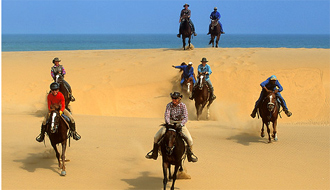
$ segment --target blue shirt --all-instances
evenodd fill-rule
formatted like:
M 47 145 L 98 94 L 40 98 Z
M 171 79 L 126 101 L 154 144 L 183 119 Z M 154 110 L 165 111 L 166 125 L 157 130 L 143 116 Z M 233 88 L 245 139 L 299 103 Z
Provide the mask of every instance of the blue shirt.
M 193 76 L 194 70 L 192 66 L 191 66 L 190 70 L 187 65 L 183 65 L 181 66 L 175 66 L 175 68 L 178 68 L 183 70 L 183 74 L 184 78 L 190 78 L 188 77 Z
M 272 91 L 276 90 L 276 87 L 278 87 L 278 90 L 279 92 L 283 91 L 283 88 L 277 79 L 275 83 L 273 86 L 270 82 L 270 78 L 272 77 L 267 78 L 264 82 L 263 81 L 260 85 L 261 87 L 265 87 L 269 90 L 274 90 Z
M 213 11 L 210 16 L 211 19 L 214 20 L 218 19 L 218 21 L 221 17 L 220 13 L 217 11 Z
M 201 73 L 207 72 L 209 73 L 205 75 L 205 77 L 206 75 L 205 80 L 209 80 L 209 76 L 212 72 L 210 67 L 207 63 L 204 68 L 202 64 L 201 63 L 198 67 L 198 72 Z

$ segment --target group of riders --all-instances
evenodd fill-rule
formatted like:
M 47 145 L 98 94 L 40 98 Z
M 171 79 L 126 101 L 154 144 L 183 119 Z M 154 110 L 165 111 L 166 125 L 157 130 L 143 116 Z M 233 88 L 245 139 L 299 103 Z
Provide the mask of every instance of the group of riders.
M 48 112 L 45 116 L 41 126 L 41 132 L 36 138 L 37 142 L 41 142 L 44 140 L 45 134 L 50 117 L 50 112 L 53 111 L 54 107 L 59 107 L 59 112 L 61 116 L 65 115 L 69 118 L 70 122 L 69 123 L 70 133 L 75 140 L 79 140 L 81 137 L 76 131 L 76 127 L 74 119 L 71 114 L 65 106 L 65 98 L 62 92 L 59 91 L 60 87 L 60 83 L 54 82 L 50 84 L 50 91 L 47 97 Z M 66 72 L 63 66 L 59 64 L 61 60 L 57 57 L 53 59 L 53 66 L 51 69 L 51 74 L 52 78 L 56 81 L 56 76 L 61 75 L 64 79 L 64 74 L 65 76 Z M 75 98 L 73 97 L 71 88 L 69 84 L 63 79 L 61 82 L 64 86 L 64 90 L 68 91 L 70 101 L 75 101 Z
M 188 9 L 189 5 L 190 4 L 185 4 L 183 5 L 184 9 L 181 10 L 179 22 L 180 24 L 179 30 L 179 34 L 177 34 L 177 37 L 179 37 L 181 36 L 180 29 L 182 25 L 182 19 L 188 19 L 188 21 L 192 31 L 192 34 L 195 36 L 197 36 L 194 25 L 191 19 L 190 20 L 191 14 L 191 10 Z M 214 11 L 211 12 L 210 17 L 211 20 L 216 20 L 220 26 L 220 30 L 221 34 L 224 34 L 223 28 L 221 23 L 220 20 L 221 16 L 219 12 L 217 11 L 217 7 L 214 7 Z M 211 32 L 211 23 L 209 26 L 209 32 L 207 34 L 208 36 Z
M 186 105 L 181 101 L 183 96 L 178 92 L 174 92 L 170 94 L 172 102 L 168 103 L 166 107 L 165 114 L 165 124 L 172 124 L 180 125 L 182 139 L 186 142 L 187 146 L 187 156 L 188 162 L 197 162 L 198 160 L 197 156 L 194 155 L 192 151 L 193 141 L 189 132 L 189 131 L 185 125 L 188 120 L 188 113 Z M 250 116 L 255 119 L 257 110 L 265 97 L 269 92 L 274 92 L 280 105 L 282 106 L 283 110 L 289 118 L 292 114 L 288 109 L 285 101 L 280 93 L 283 89 L 276 76 L 274 74 L 259 85 L 263 88 L 260 95 Z M 182 79 L 180 82 L 182 88 L 184 80 L 192 80 L 194 84 L 191 97 L 188 98 L 192 100 L 194 99 L 194 92 L 197 85 L 199 81 L 199 77 L 196 78 L 194 72 L 193 65 L 192 61 L 187 64 L 189 65 L 183 64 L 179 66 L 172 66 L 172 67 L 183 70 Z M 205 77 L 210 94 L 210 99 L 214 100 L 216 97 L 214 94 L 214 89 L 209 77 L 212 73 L 211 68 L 207 63 L 209 61 L 205 58 L 202 58 L 201 63 L 198 67 L 198 75 L 205 74 Z M 146 158 L 156 160 L 158 156 L 158 151 L 162 137 L 166 131 L 166 127 L 164 126 L 154 135 L 154 142 L 153 149 L 147 153 Z

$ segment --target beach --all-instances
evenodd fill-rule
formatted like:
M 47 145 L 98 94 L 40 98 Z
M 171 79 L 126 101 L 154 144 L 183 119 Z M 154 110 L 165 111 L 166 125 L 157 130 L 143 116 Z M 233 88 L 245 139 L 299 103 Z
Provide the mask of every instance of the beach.
M 200 158 L 197 163 L 185 163 L 185 168 L 192 179 L 178 180 L 175 187 L 179 189 L 330 189 L 330 49 L 282 48 L 196 48 L 192 50 L 170 49 L 90 50 L 57 51 L 2 52 L 2 189 L 162 189 L 162 180 L 161 155 L 157 161 L 145 159 L 145 154 L 151 150 L 154 135 L 164 121 L 165 105 L 171 101 L 169 94 L 174 91 L 180 91 L 180 71 L 171 67 L 192 61 L 195 73 L 202 58 L 206 57 L 213 72 L 210 76 L 217 98 L 210 108 L 210 119 L 206 120 L 204 114 L 201 120 L 197 122 L 194 103 L 185 96 L 182 101 L 187 105 L 189 116 L 187 126 L 194 141 L 194 153 Z M 59 57 L 66 71 L 65 80 L 71 85 L 76 101 L 70 103 L 78 132 L 83 138 L 78 141 L 72 140 L 65 156 L 71 161 L 66 163 L 67 176 L 61 178 L 54 152 L 47 136 L 45 144 L 36 142 L 35 138 L 39 133 L 42 120 L 47 111 L 46 97 L 52 80 L 50 73 L 53 57 Z M 251 119 L 250 114 L 261 91 L 260 83 L 272 75 L 276 75 L 284 89 L 281 93 L 293 115 L 288 118 L 283 112 L 278 120 L 278 141 L 271 143 L 260 137 L 261 119 Z

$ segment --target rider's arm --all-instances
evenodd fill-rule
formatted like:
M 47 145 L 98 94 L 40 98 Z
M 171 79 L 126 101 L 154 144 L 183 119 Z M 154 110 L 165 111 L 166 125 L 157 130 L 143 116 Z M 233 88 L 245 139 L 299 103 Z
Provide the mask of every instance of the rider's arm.
M 187 123 L 188 119 L 188 113 L 186 105 L 182 103 L 181 105 L 182 107 L 183 115 L 184 119 L 183 117 L 181 124 L 183 126 Z
M 67 73 L 66 72 L 63 66 L 62 67 L 62 74 L 63 76 Z
M 164 116 L 165 120 L 165 123 L 170 124 L 170 107 L 171 103 L 167 104 Z
M 65 108 L 65 99 L 63 94 L 59 92 L 58 95 L 59 93 L 59 97 L 61 100 L 61 111 L 63 112 Z
M 211 67 L 208 65 L 208 74 L 211 75 L 212 73 Z
M 278 92 L 279 92 L 283 91 L 283 87 L 281 85 L 278 81 L 278 79 L 275 84 L 276 84 L 279 89 L 278 88 Z

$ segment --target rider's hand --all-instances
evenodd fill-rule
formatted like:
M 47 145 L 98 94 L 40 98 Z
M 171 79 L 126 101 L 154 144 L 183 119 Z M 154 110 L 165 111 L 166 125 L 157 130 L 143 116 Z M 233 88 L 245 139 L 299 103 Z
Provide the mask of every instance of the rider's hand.
M 62 115 L 64 113 L 61 111 L 59 111 L 60 115 Z
M 173 68 L 176 68 L 174 67 L 176 66 L 172 65 Z
M 275 94 L 279 92 L 279 90 L 277 88 L 274 92 Z
M 205 72 L 206 75 L 210 73 L 206 72 Z

